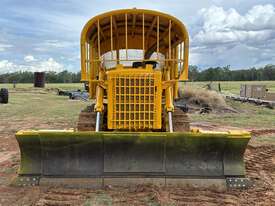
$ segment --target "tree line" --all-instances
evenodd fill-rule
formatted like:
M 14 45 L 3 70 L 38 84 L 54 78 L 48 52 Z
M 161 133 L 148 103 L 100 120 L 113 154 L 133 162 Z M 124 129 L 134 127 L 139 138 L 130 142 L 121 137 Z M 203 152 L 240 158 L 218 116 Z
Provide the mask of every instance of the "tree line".
M 189 67 L 189 80 L 192 81 L 262 81 L 275 80 L 275 65 L 267 65 L 263 67 L 257 68 L 254 67 L 249 69 L 231 70 L 230 66 L 220 67 L 211 67 L 207 69 L 203 70 L 198 67 L 199 66 L 191 65 Z M 66 70 L 58 73 L 56 72 L 46 72 L 46 83 L 79 83 L 81 78 L 80 72 L 74 73 Z M 34 79 L 34 72 L 22 71 L 18 72 L 10 73 L 0 74 L 0 83 L 32 83 Z
M 189 80 L 192 81 L 262 81 L 275 80 L 275 65 L 270 64 L 263 67 L 257 68 L 254 67 L 249 69 L 232 70 L 231 71 L 230 66 L 220 67 L 211 67 L 205 70 L 202 70 L 198 68 L 199 67 L 193 65 L 189 66 Z
M 48 83 L 79 83 L 81 78 L 81 76 L 80 72 L 75 73 L 65 70 L 63 71 L 58 73 L 56 72 L 46 72 L 45 75 L 45 81 Z M 0 74 L 0 83 L 15 83 L 13 82 L 20 83 L 33 83 L 34 79 L 34 74 L 33 72 L 25 71 L 21 71 L 19 72 Z

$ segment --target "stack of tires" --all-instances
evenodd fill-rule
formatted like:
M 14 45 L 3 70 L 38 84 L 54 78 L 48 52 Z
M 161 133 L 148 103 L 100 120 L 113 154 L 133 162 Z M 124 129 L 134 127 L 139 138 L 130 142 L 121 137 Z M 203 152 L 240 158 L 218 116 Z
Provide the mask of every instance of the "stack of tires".
M 9 103 L 8 102 L 9 95 L 8 91 L 9 90 L 5 88 L 1 88 L 0 91 L 0 103 L 5 104 Z

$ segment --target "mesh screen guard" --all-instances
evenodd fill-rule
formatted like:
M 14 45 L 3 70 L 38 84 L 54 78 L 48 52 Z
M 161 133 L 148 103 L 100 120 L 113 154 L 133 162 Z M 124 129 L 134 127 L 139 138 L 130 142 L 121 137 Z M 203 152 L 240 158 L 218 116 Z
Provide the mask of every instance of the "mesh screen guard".
M 108 129 L 136 130 L 161 129 L 161 94 L 162 90 L 161 85 L 161 71 L 149 71 L 146 69 L 123 69 L 121 70 L 116 70 L 108 72 L 107 76 L 108 80 Z

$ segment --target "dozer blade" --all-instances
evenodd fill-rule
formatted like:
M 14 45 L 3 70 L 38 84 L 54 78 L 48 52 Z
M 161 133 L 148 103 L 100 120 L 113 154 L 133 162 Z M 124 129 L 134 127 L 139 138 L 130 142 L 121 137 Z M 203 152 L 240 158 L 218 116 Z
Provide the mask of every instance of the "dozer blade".
M 245 176 L 245 170 L 243 158 L 244 152 L 250 138 L 250 134 L 246 132 L 207 132 L 196 130 L 191 132 L 171 133 L 161 133 L 153 132 L 149 133 L 105 132 L 77 132 L 69 130 L 65 131 L 20 131 L 15 135 L 19 144 L 21 153 L 21 165 L 19 171 L 19 177 L 36 177 L 89 178 L 107 178 L 113 177 L 120 178 L 133 177 L 166 178 L 176 178 L 217 179 L 225 179 L 229 177 L 233 177 L 240 178 Z

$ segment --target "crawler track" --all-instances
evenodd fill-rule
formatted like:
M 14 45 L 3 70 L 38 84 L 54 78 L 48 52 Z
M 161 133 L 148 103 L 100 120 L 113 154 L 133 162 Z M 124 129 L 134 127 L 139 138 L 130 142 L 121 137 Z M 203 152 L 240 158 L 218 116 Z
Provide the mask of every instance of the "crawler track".
M 177 132 L 189 131 L 190 129 L 190 120 L 187 114 L 179 108 L 177 107 L 176 106 L 173 114 L 173 123 L 174 131 Z
M 85 108 L 85 109 L 81 111 L 77 125 L 77 127 L 78 131 L 93 131 L 95 130 L 96 118 L 96 114 L 93 110 L 94 105 L 92 105 Z M 173 121 L 174 131 L 176 132 L 189 131 L 190 129 L 190 120 L 187 114 L 179 108 L 175 106 L 175 110 L 173 114 Z M 107 121 L 106 116 L 107 118 L 107 112 L 105 112 L 104 114 L 103 125 L 102 123 L 103 127 L 102 129 L 105 130 L 107 129 Z
M 79 115 L 79 119 L 77 125 L 78 132 L 79 131 L 95 131 L 96 119 L 96 114 L 93 110 L 93 106 L 89 106 L 82 110 Z
M 77 125 L 77 130 L 80 131 L 95 131 L 96 123 L 96 112 L 94 112 L 94 105 L 89 105 L 91 106 L 88 106 L 80 112 L 79 117 L 79 119 Z M 106 120 L 107 115 L 107 111 L 104 111 L 103 114 L 103 118 L 101 122 L 101 128 L 100 130 L 106 131 L 107 129 L 107 118 Z M 105 108 L 107 108 L 107 105 L 105 105 Z

